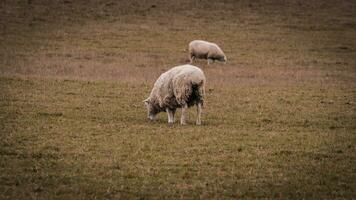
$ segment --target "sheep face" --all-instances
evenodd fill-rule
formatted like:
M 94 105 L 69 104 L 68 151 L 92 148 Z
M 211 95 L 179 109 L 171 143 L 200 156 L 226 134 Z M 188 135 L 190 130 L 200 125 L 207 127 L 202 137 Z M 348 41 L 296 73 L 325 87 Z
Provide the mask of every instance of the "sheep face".
M 220 57 L 217 59 L 221 62 L 222 62 L 226 63 L 227 59 L 226 56 L 222 56 L 224 57 Z
M 143 101 L 145 105 L 145 106 L 147 109 L 148 118 L 151 120 L 154 120 L 158 112 L 159 112 L 155 107 L 152 102 L 148 99 L 147 99 Z

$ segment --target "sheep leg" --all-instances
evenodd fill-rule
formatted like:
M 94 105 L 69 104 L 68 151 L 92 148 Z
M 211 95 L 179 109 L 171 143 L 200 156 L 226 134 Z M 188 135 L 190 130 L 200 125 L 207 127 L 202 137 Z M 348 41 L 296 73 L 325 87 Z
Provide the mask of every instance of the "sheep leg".
M 184 104 L 182 107 L 181 121 L 181 125 L 185 125 L 186 123 L 186 113 L 188 108 L 187 104 Z
M 211 65 L 209 64 L 214 62 L 214 60 L 212 59 L 208 58 L 208 65 Z
M 173 109 L 171 110 L 172 114 L 172 118 L 174 124 L 175 119 L 175 117 L 174 119 L 175 115 L 176 109 Z
M 195 61 L 195 56 L 191 55 L 190 58 L 190 63 L 193 63 L 194 59 Z
M 201 120 L 202 106 L 200 102 L 196 104 L 197 108 L 197 116 L 196 125 L 201 125 Z
M 174 115 L 172 110 L 168 108 L 166 108 L 166 110 L 168 117 L 168 123 L 171 123 L 169 124 L 174 123 Z

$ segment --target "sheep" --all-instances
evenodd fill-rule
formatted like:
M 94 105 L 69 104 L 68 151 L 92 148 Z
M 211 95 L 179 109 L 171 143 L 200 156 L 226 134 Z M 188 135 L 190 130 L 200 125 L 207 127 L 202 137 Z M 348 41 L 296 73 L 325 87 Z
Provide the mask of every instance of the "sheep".
M 149 97 L 143 101 L 147 109 L 149 119 L 154 120 L 156 115 L 160 112 L 167 112 L 168 118 L 168 123 L 170 124 L 174 123 L 174 116 L 177 108 L 182 108 L 182 112 L 180 122 L 182 125 L 186 125 L 186 114 L 188 107 L 195 105 L 197 106 L 197 114 L 196 125 L 201 125 L 201 119 L 202 107 L 204 102 L 205 90 L 205 85 L 206 79 L 204 73 L 201 69 L 197 67 L 192 65 L 187 64 L 183 65 L 174 67 L 160 75 L 160 76 L 155 83 Z
M 226 63 L 227 59 L 224 53 L 221 49 L 217 44 L 201 40 L 194 40 L 189 43 L 189 44 L 190 64 L 191 62 L 192 64 L 195 59 L 195 58 L 206 59 L 208 60 L 208 65 L 216 60 Z

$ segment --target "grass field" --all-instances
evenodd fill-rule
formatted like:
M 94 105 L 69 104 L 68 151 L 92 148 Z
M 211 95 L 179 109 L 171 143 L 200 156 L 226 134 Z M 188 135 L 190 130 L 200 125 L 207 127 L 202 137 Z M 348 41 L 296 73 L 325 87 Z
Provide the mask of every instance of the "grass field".
M 150 0 L 113 1 L 107 0 L 26 0 L 2 0 L 0 7 L 0 199 L 252 199 L 257 198 L 280 199 L 354 199 L 356 195 L 356 2 L 350 0 L 334 1 L 261 0 L 253 1 L 237 1 L 233 0 L 213 1 L 187 0 L 176 1 Z M 203 60 L 194 63 L 204 70 L 207 77 L 206 102 L 201 126 L 194 126 L 195 109 L 189 110 L 188 126 L 168 125 L 166 113 L 160 114 L 157 121 L 149 122 L 142 102 L 149 94 L 154 82 L 162 72 L 174 66 L 188 62 L 187 44 L 193 39 L 203 39 L 218 43 L 226 53 L 228 61 L 225 65 L 217 63 L 208 66 Z

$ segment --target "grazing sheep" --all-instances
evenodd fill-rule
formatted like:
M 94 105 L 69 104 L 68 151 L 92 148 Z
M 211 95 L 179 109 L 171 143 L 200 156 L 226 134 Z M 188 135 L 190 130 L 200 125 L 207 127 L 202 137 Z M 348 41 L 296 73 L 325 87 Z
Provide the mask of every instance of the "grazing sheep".
M 203 59 L 207 59 L 208 61 L 208 65 L 216 60 L 226 63 L 227 59 L 224 53 L 221 49 L 217 44 L 201 40 L 194 40 L 189 43 L 190 63 L 194 63 L 192 62 L 196 59 L 195 58 Z
M 197 117 L 196 124 L 201 126 L 201 115 L 205 92 L 205 85 L 206 79 L 204 74 L 202 70 L 195 66 L 187 64 L 187 65 L 176 66 L 162 74 L 155 83 L 150 95 L 144 102 L 146 106 L 148 113 L 148 117 L 150 120 L 154 120 L 157 114 L 162 111 L 167 112 L 168 116 L 168 123 L 174 123 L 174 116 L 177 108 L 182 108 L 182 113 L 180 121 L 182 125 L 186 124 L 186 114 L 187 108 L 196 105 L 197 107 Z

